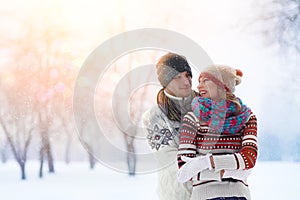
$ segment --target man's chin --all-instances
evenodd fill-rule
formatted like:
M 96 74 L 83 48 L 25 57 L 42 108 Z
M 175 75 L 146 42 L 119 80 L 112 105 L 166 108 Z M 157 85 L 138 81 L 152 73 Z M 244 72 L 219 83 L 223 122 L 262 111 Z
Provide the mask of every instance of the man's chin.
M 191 91 L 183 93 L 183 97 L 189 97 L 191 95 Z

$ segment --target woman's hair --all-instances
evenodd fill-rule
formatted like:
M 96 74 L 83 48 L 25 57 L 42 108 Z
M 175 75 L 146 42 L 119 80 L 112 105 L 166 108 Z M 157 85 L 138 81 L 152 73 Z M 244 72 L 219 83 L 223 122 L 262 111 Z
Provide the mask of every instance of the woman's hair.
M 238 114 L 241 110 L 241 105 L 239 101 L 236 96 L 232 93 L 228 92 L 226 92 L 226 100 L 230 101 L 237 105 L 236 113 L 234 114 Z

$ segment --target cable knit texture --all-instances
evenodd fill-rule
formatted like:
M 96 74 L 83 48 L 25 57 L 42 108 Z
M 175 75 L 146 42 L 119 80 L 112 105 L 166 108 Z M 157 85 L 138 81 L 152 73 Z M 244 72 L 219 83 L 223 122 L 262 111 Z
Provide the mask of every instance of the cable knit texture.
M 158 168 L 158 178 L 157 193 L 160 200 L 190 200 L 190 197 L 192 189 L 192 182 L 184 183 L 179 183 L 177 179 L 177 174 L 178 168 L 176 160 L 178 151 L 179 141 L 179 135 L 180 123 L 176 121 L 169 120 L 167 116 L 157 107 L 155 107 L 150 110 L 144 114 L 143 119 L 144 128 L 147 132 L 148 143 L 152 150 L 156 153 Z

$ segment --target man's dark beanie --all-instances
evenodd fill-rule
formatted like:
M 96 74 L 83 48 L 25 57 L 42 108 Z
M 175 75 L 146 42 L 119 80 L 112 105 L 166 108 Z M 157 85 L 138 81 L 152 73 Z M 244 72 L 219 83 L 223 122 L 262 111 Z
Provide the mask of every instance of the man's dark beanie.
M 180 73 L 184 72 L 186 71 L 192 78 L 192 72 L 190 67 L 185 57 L 174 53 L 167 53 L 159 59 L 158 63 L 156 65 L 158 79 L 162 86 L 165 87 L 171 82 L 174 77 Z

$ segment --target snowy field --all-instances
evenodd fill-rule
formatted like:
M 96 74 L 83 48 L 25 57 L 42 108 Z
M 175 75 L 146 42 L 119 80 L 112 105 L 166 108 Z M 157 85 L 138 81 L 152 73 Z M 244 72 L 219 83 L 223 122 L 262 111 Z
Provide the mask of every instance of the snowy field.
M 34 162 L 29 162 L 27 166 L 27 176 L 28 180 L 22 182 L 20 179 L 18 166 L 13 162 L 9 162 L 5 164 L 0 164 L 0 199 L 3 200 L 87 200 L 113 200 L 117 199 L 130 200 L 157 200 L 156 191 L 156 174 L 138 175 L 134 177 L 129 177 L 128 175 L 116 172 L 97 164 L 95 170 L 89 170 L 87 162 L 66 164 L 62 163 L 56 163 L 56 174 L 46 174 L 42 180 L 37 177 L 38 171 L 38 163 Z M 251 175 L 249 182 L 253 200 L 280 200 L 284 199 L 295 200 L 300 200 L 300 190 L 299 186 L 300 176 L 300 163 L 276 162 L 259 162 Z

